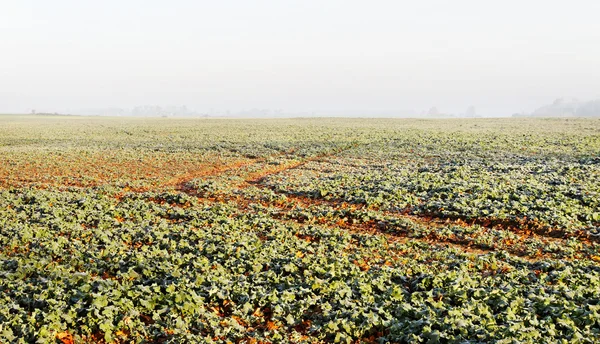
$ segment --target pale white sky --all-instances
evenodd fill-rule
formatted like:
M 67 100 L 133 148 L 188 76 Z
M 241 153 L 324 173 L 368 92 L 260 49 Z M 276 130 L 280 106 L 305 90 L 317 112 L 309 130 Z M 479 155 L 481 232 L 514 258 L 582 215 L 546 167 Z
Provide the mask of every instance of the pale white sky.
M 435 105 L 442 112 L 460 113 L 473 104 L 481 115 L 508 115 L 521 110 L 530 111 L 559 97 L 600 98 L 600 0 L 505 0 L 501 1 L 467 0 L 386 1 L 382 0 L 241 0 L 197 1 L 105 0 L 101 1 L 65 0 L 0 0 L 0 112 L 59 111 L 66 109 L 115 107 L 129 108 L 138 105 L 184 105 L 202 111 L 209 109 L 238 111 L 253 108 L 283 109 L 289 111 L 372 113 L 398 110 L 419 112 Z

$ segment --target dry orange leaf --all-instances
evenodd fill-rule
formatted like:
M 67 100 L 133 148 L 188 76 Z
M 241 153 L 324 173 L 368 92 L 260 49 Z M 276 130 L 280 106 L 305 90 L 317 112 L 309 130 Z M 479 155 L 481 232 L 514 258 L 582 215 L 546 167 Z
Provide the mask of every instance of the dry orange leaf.
M 56 336 L 56 339 L 60 340 L 62 344 L 74 344 L 73 336 L 69 333 L 65 331 L 65 332 L 58 333 Z
M 127 337 L 129 331 L 118 330 L 115 334 L 120 337 Z

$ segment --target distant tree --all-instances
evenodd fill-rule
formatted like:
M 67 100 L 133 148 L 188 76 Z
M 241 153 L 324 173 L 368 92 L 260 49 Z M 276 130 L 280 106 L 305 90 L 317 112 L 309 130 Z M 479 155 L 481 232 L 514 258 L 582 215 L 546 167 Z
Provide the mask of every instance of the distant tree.
M 438 107 L 433 107 L 431 108 L 430 108 L 427 114 L 429 116 L 439 116 L 440 114 L 440 113 L 437 108 Z
M 468 117 L 476 117 L 476 111 L 474 106 L 469 106 L 466 111 L 465 115 Z
M 600 100 L 594 100 L 596 101 L 591 101 L 581 104 L 581 105 L 577 110 L 576 115 L 581 116 L 600 116 Z

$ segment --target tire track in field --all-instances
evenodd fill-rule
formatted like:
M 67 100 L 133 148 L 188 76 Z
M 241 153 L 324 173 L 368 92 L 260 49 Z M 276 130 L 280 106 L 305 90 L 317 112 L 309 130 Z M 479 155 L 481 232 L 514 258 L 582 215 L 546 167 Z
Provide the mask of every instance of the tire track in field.
M 363 233 L 384 236 L 389 241 L 398 241 L 405 242 L 412 241 L 426 243 L 432 245 L 444 245 L 468 252 L 480 254 L 503 251 L 530 261 L 536 261 L 544 259 L 562 259 L 589 258 L 590 254 L 580 251 L 571 258 L 558 257 L 549 253 L 540 252 L 533 254 L 525 250 L 526 243 L 524 241 L 529 238 L 521 236 L 515 241 L 515 245 L 508 245 L 503 246 L 504 242 L 494 243 L 491 247 L 489 244 L 476 242 L 474 236 L 467 236 L 463 237 L 457 236 L 450 237 L 437 234 L 437 232 L 454 223 L 428 222 L 420 218 L 408 215 L 404 215 L 381 213 L 390 219 L 399 218 L 410 222 L 401 227 L 396 227 L 388 221 L 376 219 L 352 223 L 352 219 L 345 219 L 340 217 L 313 219 L 295 218 L 289 215 L 297 208 L 306 209 L 311 204 L 291 202 L 293 203 L 285 206 L 264 203 L 262 206 L 280 209 L 280 213 L 271 216 L 277 220 L 284 222 L 291 222 L 299 224 L 309 224 L 334 229 L 342 229 L 354 233 Z M 433 230 L 427 236 L 416 236 L 412 225 L 425 227 Z M 545 243 L 557 243 L 564 246 L 564 240 L 537 238 Z M 332 206 L 333 210 L 347 209 L 347 203 L 338 207 Z M 251 207 L 244 207 L 243 211 L 252 211 Z M 490 228 L 481 227 L 484 232 L 490 230 Z
M 413 213 L 413 206 L 409 206 L 404 209 L 392 212 L 386 210 L 385 214 L 390 216 L 407 217 L 425 224 L 436 224 L 452 222 L 452 224 L 464 227 L 471 227 L 475 225 L 490 229 L 497 229 L 505 231 L 509 231 L 525 238 L 537 238 L 541 237 L 550 242 L 559 242 L 571 238 L 576 238 L 587 244 L 596 243 L 600 243 L 600 226 L 597 233 L 585 229 L 569 230 L 525 218 L 506 219 L 483 217 L 485 218 L 468 218 L 464 216 L 458 215 L 451 216 L 439 214 L 434 211 Z M 341 199 L 334 201 L 326 200 L 322 198 L 305 195 L 298 195 L 285 192 L 278 192 L 275 187 L 264 185 L 263 183 L 268 176 L 287 171 L 293 169 L 302 167 L 310 162 L 324 158 L 331 157 L 342 152 L 358 146 L 358 143 L 331 153 L 318 156 L 308 159 L 294 166 L 270 173 L 266 173 L 246 182 L 262 189 L 269 189 L 273 192 L 284 195 L 289 198 L 304 199 L 303 203 L 314 204 L 321 204 L 333 206 L 345 201 Z M 364 204 L 359 204 L 359 209 L 367 209 L 380 211 L 379 207 L 375 207 Z
M 190 179 L 179 183 L 176 190 L 196 197 L 214 202 L 231 202 L 236 204 L 241 211 L 253 211 L 248 204 L 259 203 L 265 207 L 275 208 L 288 214 L 294 209 L 315 206 L 326 206 L 335 211 L 340 209 L 363 210 L 374 210 L 391 219 L 402 219 L 407 220 L 416 225 L 432 229 L 431 233 L 424 237 L 413 237 L 410 230 L 394 228 L 384 221 L 369 221 L 352 224 L 339 218 L 328 220 L 322 220 L 314 225 L 322 225 L 332 228 L 340 228 L 354 232 L 385 236 L 389 239 L 406 241 L 411 240 L 423 242 L 430 244 L 446 244 L 466 251 L 491 252 L 504 250 L 516 256 L 536 260 L 550 258 L 556 258 L 547 253 L 538 253 L 533 255 L 525 251 L 525 247 L 505 242 L 491 245 L 474 242 L 475 237 L 449 237 L 437 234 L 437 229 L 442 230 L 450 225 L 454 225 L 468 228 L 478 225 L 485 231 L 494 230 L 509 231 L 518 236 L 517 243 L 525 245 L 524 241 L 530 239 L 539 240 L 545 244 L 552 243 L 564 245 L 565 237 L 556 236 L 557 231 L 543 231 L 538 228 L 532 228 L 526 223 L 517 224 L 485 219 L 472 220 L 470 224 L 460 218 L 442 218 L 434 215 L 420 214 L 411 214 L 409 209 L 397 212 L 382 212 L 376 209 L 372 209 L 365 205 L 331 201 L 306 196 L 285 194 L 289 204 L 279 204 L 272 202 L 249 199 L 240 193 L 226 194 L 216 198 L 206 197 L 189 185 Z M 260 189 L 274 190 L 263 183 L 269 176 L 300 168 L 310 162 L 331 157 L 358 146 L 354 144 L 300 160 L 287 163 L 272 167 L 266 167 L 254 172 L 247 173 L 243 181 L 236 185 L 237 191 L 253 186 Z M 204 176 L 214 176 L 234 170 L 254 165 L 260 166 L 270 158 L 266 157 L 260 160 L 216 170 L 214 174 L 204 174 Z M 302 220 L 288 218 L 284 215 L 273 216 L 279 221 L 290 221 L 302 224 Z M 584 245 L 589 245 L 591 240 L 581 234 L 579 237 Z M 270 157 L 285 155 L 290 153 L 284 152 Z M 555 235 L 546 235 L 551 232 Z
M 167 186 L 175 186 L 175 190 L 199 197 L 198 193 L 189 185 L 193 180 L 202 177 L 216 177 L 232 171 L 254 166 L 259 167 L 267 163 L 270 159 L 289 155 L 295 152 L 295 147 L 289 150 L 243 163 L 235 163 L 230 165 L 226 165 L 221 168 L 215 169 L 209 173 L 190 174 L 174 178 L 170 183 L 164 184 Z M 254 172 L 249 172 L 245 175 L 239 176 L 245 179 L 237 185 L 237 189 L 243 189 L 253 185 L 260 184 L 266 177 L 301 167 L 312 161 L 327 158 L 358 146 L 358 144 L 353 144 L 348 146 L 327 151 L 327 152 L 310 157 L 282 164 L 276 166 L 260 168 Z
M 176 188 L 175 190 L 191 195 L 198 196 L 198 194 L 190 184 L 194 179 L 205 177 L 213 177 L 220 176 L 232 171 L 244 169 L 254 165 L 259 166 L 266 163 L 270 159 L 279 157 L 289 155 L 295 152 L 297 148 L 292 148 L 292 149 L 278 153 L 255 159 L 249 159 L 237 161 L 231 164 L 227 164 L 208 171 L 201 171 L 197 173 L 190 173 L 185 175 L 177 176 L 163 185 L 167 187 L 171 186 Z
M 503 250 L 517 256 L 531 259 L 558 258 L 550 253 L 541 252 L 542 245 L 556 244 L 562 247 L 566 244 L 567 238 L 541 235 L 529 229 L 514 227 L 505 227 L 500 223 L 493 224 L 487 221 L 467 223 L 461 219 L 442 218 L 411 214 L 408 209 L 401 212 L 393 212 L 370 209 L 365 205 L 350 204 L 346 202 L 336 202 L 295 195 L 285 195 L 287 204 L 273 204 L 273 202 L 262 202 L 262 206 L 280 209 L 285 214 L 279 215 L 280 219 L 291 213 L 295 209 L 309 209 L 313 207 L 323 206 L 333 211 L 348 210 L 345 214 L 350 214 L 350 220 L 358 220 L 351 216 L 354 212 L 364 210 L 377 211 L 385 220 L 359 221 L 359 224 L 351 224 L 339 217 L 332 219 L 322 219 L 319 225 L 327 224 L 331 227 L 342 228 L 350 230 L 403 238 L 430 243 L 442 243 L 460 246 L 464 249 L 471 250 L 475 249 L 490 252 Z M 490 231 L 509 231 L 518 237 L 498 239 L 501 241 L 490 243 L 476 243 L 477 235 L 485 234 Z M 432 231 L 425 236 L 421 237 L 413 237 L 414 229 L 398 227 L 389 221 L 396 219 L 406 220 L 415 226 L 421 226 Z M 464 228 L 480 227 L 479 232 L 469 231 L 463 235 L 454 234 L 450 236 L 437 234 L 450 226 L 458 226 Z M 578 258 L 588 258 L 592 255 L 583 249 L 594 245 L 594 239 L 582 236 L 579 238 L 583 247 L 574 255 Z M 538 251 L 534 255 L 527 245 L 538 244 Z M 253 184 L 259 188 L 273 190 L 259 182 Z
M 556 244 L 561 247 L 565 245 L 564 239 L 542 237 L 535 234 L 519 235 L 517 239 L 511 238 L 514 242 L 510 243 L 503 241 L 491 244 L 476 242 L 477 236 L 491 230 L 507 230 L 502 228 L 482 227 L 480 233 L 473 232 L 465 236 L 446 236 L 438 234 L 450 225 L 454 225 L 468 228 L 474 226 L 459 220 L 452 221 L 448 218 L 444 221 L 436 218 L 425 218 L 408 214 L 392 212 L 378 212 L 383 218 L 370 219 L 366 221 L 359 219 L 360 214 L 355 213 L 361 210 L 366 210 L 367 206 L 345 203 L 339 203 L 299 196 L 289 197 L 283 202 L 250 199 L 241 194 L 227 194 L 220 198 L 206 197 L 202 195 L 190 194 L 205 202 L 234 204 L 242 212 L 254 212 L 258 210 L 253 206 L 259 204 L 265 208 L 270 208 L 269 216 L 282 223 L 292 223 L 302 225 L 312 225 L 335 229 L 342 229 L 350 232 L 384 236 L 388 242 L 406 242 L 410 241 L 426 243 L 432 245 L 444 245 L 467 252 L 481 254 L 504 251 L 529 261 L 537 261 L 545 259 L 562 259 L 569 260 L 583 258 L 594 258 L 591 253 L 583 250 L 593 243 L 582 241 L 582 247 L 569 257 L 562 256 L 558 254 L 538 252 L 534 253 L 527 250 L 527 240 L 534 239 L 545 245 Z M 324 206 L 333 212 L 346 211 L 339 215 L 311 219 L 295 216 L 294 211 L 300 209 L 306 209 L 308 214 L 314 214 L 315 207 Z M 419 229 L 411 226 L 428 228 L 432 231 L 424 236 L 415 236 L 415 230 Z M 408 221 L 400 226 L 389 222 L 395 219 L 400 219 Z M 180 206 L 175 203 L 171 206 Z
M 328 158 L 344 152 L 359 146 L 358 142 L 344 147 L 335 149 L 326 153 L 317 155 L 312 157 L 301 160 L 296 163 L 285 166 L 281 168 L 277 168 L 270 170 L 265 170 L 260 172 L 262 173 L 250 174 L 245 181 L 245 184 L 252 185 L 261 185 L 262 183 L 268 176 L 285 172 L 291 170 L 295 169 L 300 168 L 310 162 Z
M 463 216 L 441 216 L 433 212 L 413 213 L 413 207 L 408 207 L 401 210 L 395 211 L 382 211 L 386 215 L 411 219 L 427 225 L 448 224 L 448 223 L 465 227 L 472 227 L 475 225 L 490 229 L 498 229 L 508 231 L 524 237 L 533 238 L 542 237 L 549 241 L 554 241 L 565 240 L 569 238 L 576 238 L 586 243 L 596 242 L 600 244 L 600 235 L 596 235 L 583 229 L 572 231 L 555 227 L 527 219 L 514 219 L 482 218 L 467 218 Z M 262 184 L 265 178 L 252 182 L 256 187 L 271 190 L 271 191 L 285 196 L 290 199 L 301 200 L 301 203 L 317 205 L 324 205 L 335 206 L 347 202 L 341 199 L 336 201 L 305 195 L 301 195 L 284 192 L 278 192 L 275 187 L 269 186 Z M 359 210 L 368 210 L 381 211 L 379 208 L 363 204 L 352 204 Z

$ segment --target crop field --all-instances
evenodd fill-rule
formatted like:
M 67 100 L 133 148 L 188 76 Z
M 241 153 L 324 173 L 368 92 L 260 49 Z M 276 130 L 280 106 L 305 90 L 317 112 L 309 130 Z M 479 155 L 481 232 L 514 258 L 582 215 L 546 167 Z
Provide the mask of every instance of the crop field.
M 600 119 L 448 119 L 444 120 L 388 119 L 160 119 L 0 115 L 0 343 L 480 343 L 600 343 Z

